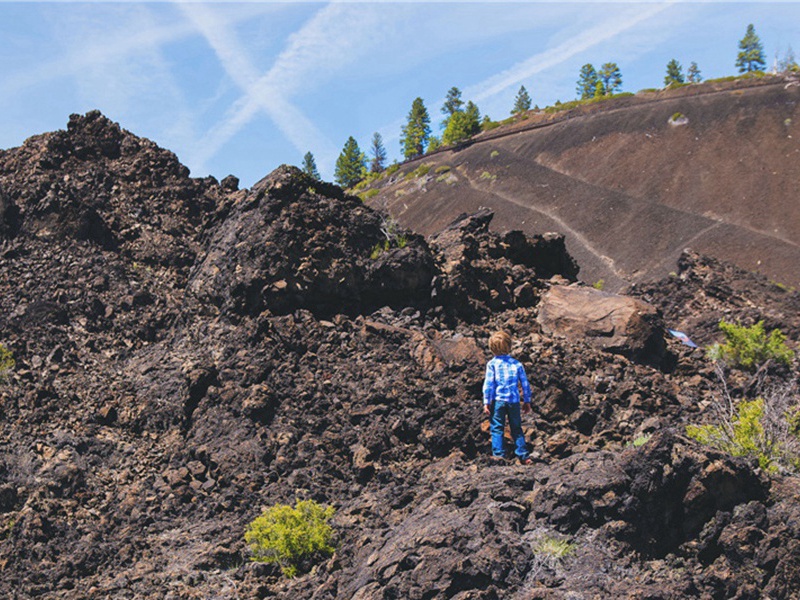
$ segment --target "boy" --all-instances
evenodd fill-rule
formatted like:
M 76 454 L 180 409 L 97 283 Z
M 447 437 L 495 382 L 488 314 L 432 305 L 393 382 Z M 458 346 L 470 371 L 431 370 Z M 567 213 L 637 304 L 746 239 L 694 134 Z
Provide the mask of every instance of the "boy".
M 531 390 L 522 364 L 510 356 L 512 337 L 504 331 L 498 331 L 490 336 L 489 347 L 494 356 L 487 364 L 483 387 L 484 413 L 490 416 L 490 427 L 493 457 L 504 458 L 503 437 L 506 418 L 508 418 L 511 434 L 516 446 L 515 451 L 521 464 L 529 464 L 530 460 L 521 425 L 519 386 L 523 387 L 523 411 L 527 413 L 531 411 Z

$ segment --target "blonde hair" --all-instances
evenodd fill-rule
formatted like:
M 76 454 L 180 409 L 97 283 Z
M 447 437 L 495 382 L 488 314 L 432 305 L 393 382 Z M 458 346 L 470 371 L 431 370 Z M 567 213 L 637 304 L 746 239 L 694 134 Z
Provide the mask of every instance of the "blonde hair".
M 509 354 L 511 352 L 512 340 L 511 336 L 504 331 L 500 330 L 492 334 L 489 339 L 489 347 L 491 352 L 496 356 Z

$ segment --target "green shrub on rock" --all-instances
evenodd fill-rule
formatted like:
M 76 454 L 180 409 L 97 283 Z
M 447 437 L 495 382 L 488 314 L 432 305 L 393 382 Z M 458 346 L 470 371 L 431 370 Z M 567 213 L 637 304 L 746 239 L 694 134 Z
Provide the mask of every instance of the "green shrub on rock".
M 15 366 L 15 362 L 11 351 L 1 344 L 0 345 L 0 384 L 4 383 L 7 381 L 9 373 Z
M 746 327 L 727 322 L 723 319 L 719 322 L 719 327 L 723 332 L 726 338 L 726 344 L 715 344 L 708 349 L 708 356 L 713 360 L 725 360 L 749 370 L 755 370 L 768 360 L 774 360 L 789 366 L 794 355 L 793 351 L 786 345 L 786 336 L 778 329 L 772 330 L 768 337 L 764 329 L 764 322 L 760 321 L 751 327 Z
M 312 500 L 297 501 L 294 508 L 288 505 L 279 504 L 267 509 L 249 525 L 245 533 L 245 540 L 252 551 L 252 560 L 259 562 L 277 563 L 285 576 L 292 578 L 297 574 L 299 568 L 306 566 L 317 557 L 332 554 L 335 549 L 332 544 L 333 531 L 328 522 L 336 511 L 333 507 L 325 507 Z

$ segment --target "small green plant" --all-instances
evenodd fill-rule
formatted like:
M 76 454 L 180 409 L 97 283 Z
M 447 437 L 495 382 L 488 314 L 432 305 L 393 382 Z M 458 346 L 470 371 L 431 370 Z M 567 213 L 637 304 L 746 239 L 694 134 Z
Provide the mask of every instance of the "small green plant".
M 388 177 L 394 174 L 398 171 L 400 167 L 398 163 L 394 163 L 387 167 L 383 173 Z
M 487 180 L 492 181 L 496 180 L 497 176 L 492 174 L 487 171 L 483 171 L 480 176 L 481 181 L 482 180 Z
M 576 549 L 576 545 L 567 540 L 548 535 L 545 535 L 539 539 L 533 547 L 535 555 L 542 555 L 556 561 L 560 561 L 575 553 Z
M 715 344 L 708 348 L 707 355 L 711 360 L 725 360 L 749 370 L 755 370 L 768 360 L 772 360 L 787 365 L 791 363 L 794 353 L 786 344 L 786 336 L 778 329 L 772 330 L 768 336 L 764 329 L 764 322 L 760 321 L 751 327 L 747 327 L 727 322 L 723 319 L 719 322 L 719 327 L 725 335 L 726 343 L 722 344 Z
M 677 121 L 683 118 L 685 118 L 684 117 L 683 113 L 679 112 L 675 112 L 671 117 L 670 120 L 673 121 Z
M 636 448 L 640 447 L 647 443 L 651 438 L 651 434 L 645 434 L 639 436 L 632 441 L 631 445 Z
M 494 150 L 490 153 L 490 157 L 492 158 L 496 158 L 495 157 L 499 156 L 499 151 L 495 150 Z
M 405 178 L 408 180 L 414 178 L 419 178 L 424 176 L 428 174 L 432 167 L 429 163 L 422 164 L 413 171 L 407 174 Z
M 389 250 L 390 246 L 389 240 L 386 240 L 377 244 L 372 248 L 370 255 L 370 260 L 375 260 L 379 257 L 385 252 Z
M 778 470 L 774 462 L 778 457 L 779 451 L 774 442 L 766 437 L 761 420 L 764 415 L 764 401 L 761 397 L 750 401 L 741 401 L 736 408 L 730 423 L 722 423 L 718 425 L 687 425 L 686 432 L 689 437 L 703 444 L 716 448 L 734 456 L 749 456 L 757 458 L 761 468 L 770 471 Z
M 358 194 L 362 201 L 366 202 L 368 200 L 374 197 L 379 194 L 379 189 L 373 188 L 359 194 Z
M 15 367 L 15 363 L 12 352 L 2 344 L 0 344 L 0 384 L 6 383 L 10 372 Z
M 439 174 L 448 173 L 451 169 L 452 168 L 448 165 L 441 165 L 435 168 L 434 172 L 435 174 Z
M 244 537 L 252 552 L 252 560 L 258 562 L 277 563 L 284 575 L 290 578 L 296 576 L 299 568 L 304 567 L 318 556 L 331 555 L 335 550 L 332 544 L 333 531 L 328 522 L 335 513 L 334 507 L 325 507 L 312 500 L 297 501 L 294 508 L 288 505 L 279 504 L 267 509 L 248 526 Z
M 603 278 L 600 279 L 594 283 L 592 285 L 593 288 L 599 290 L 603 290 L 605 283 Z

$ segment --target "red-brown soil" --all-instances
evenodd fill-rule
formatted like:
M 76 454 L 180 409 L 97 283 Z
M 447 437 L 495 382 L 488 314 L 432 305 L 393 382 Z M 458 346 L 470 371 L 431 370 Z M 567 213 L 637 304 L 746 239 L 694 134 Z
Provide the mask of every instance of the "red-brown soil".
M 800 90 L 799 82 L 774 76 L 757 80 L 690 86 L 672 91 L 643 94 L 579 108 L 557 115 L 532 114 L 528 120 L 483 134 L 458 149 L 437 152 L 402 166 L 399 172 L 374 184 L 380 193 L 369 200 L 372 206 L 388 207 L 401 223 L 427 235 L 436 231 L 461 212 L 473 212 L 483 205 L 496 211 L 494 225 L 498 230 L 519 229 L 531 234 L 554 230 L 566 234 L 567 248 L 581 266 L 580 278 L 591 284 L 603 278 L 607 289 L 620 289 L 630 283 L 656 279 L 676 270 L 676 260 L 685 247 L 726 260 L 788 286 L 800 286 L 800 206 L 796 198 L 800 180 Z M 689 122 L 676 126 L 669 122 L 679 112 Z M 432 167 L 425 175 L 408 175 L 423 164 Z

